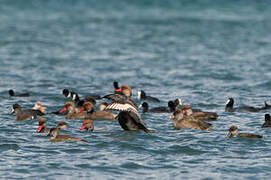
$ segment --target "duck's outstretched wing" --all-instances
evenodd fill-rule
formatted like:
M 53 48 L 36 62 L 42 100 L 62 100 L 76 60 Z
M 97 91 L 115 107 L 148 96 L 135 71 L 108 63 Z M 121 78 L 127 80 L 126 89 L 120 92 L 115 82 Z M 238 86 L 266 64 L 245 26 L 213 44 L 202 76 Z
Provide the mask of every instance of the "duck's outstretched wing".
M 120 111 L 133 112 L 140 120 L 141 118 L 137 108 L 128 101 L 124 102 L 118 101 L 114 102 L 113 102 L 107 105 L 105 109 L 106 110 L 113 110 Z
M 115 101 L 125 101 L 126 99 L 126 97 L 120 94 L 109 94 L 105 96 L 102 98 L 110 99 L 108 100 Z
M 86 99 L 90 99 L 99 100 L 103 98 L 99 95 L 97 94 L 88 94 L 90 95 L 86 95 L 85 94 L 84 99 L 88 100 Z

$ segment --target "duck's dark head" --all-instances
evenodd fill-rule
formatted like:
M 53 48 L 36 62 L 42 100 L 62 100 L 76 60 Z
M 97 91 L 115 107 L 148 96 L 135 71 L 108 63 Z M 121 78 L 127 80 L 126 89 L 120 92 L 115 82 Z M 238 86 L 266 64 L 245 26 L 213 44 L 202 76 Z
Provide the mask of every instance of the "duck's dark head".
M 113 82 L 114 89 L 115 87 L 114 92 L 117 94 L 123 94 L 121 93 L 122 91 L 122 90 L 119 86 L 118 82 L 116 81 Z
M 147 102 L 144 102 L 140 105 L 144 108 L 148 108 L 149 106 Z
M 138 92 L 138 97 L 139 99 L 143 98 L 143 100 L 146 96 L 146 95 L 145 91 L 141 90 L 139 91 Z
M 182 100 L 179 98 L 177 98 L 177 100 L 176 98 L 174 102 L 175 106 L 182 105 L 183 105 Z
M 143 107 L 143 112 L 147 112 L 149 108 L 149 106 L 147 102 L 144 102 L 139 106 L 140 107 L 138 108 Z
M 229 98 L 226 103 L 226 106 L 229 107 L 233 107 L 234 103 L 234 99 L 233 98 Z
M 15 113 L 16 111 L 20 111 L 21 110 L 21 106 L 20 105 L 16 103 L 17 104 L 13 104 L 12 108 L 12 112 L 10 113 Z
M 11 89 L 8 91 L 10 96 L 14 96 L 15 94 L 13 90 Z
M 265 122 L 270 122 L 271 120 L 270 114 L 265 114 Z
M 234 103 L 234 99 L 233 98 L 229 98 L 226 103 L 225 111 L 228 112 L 230 112 L 233 108 Z
M 64 89 L 63 88 L 62 93 L 65 97 L 68 97 L 69 93 L 70 93 L 68 89 Z
M 113 85 L 115 89 L 116 91 L 116 89 L 120 89 L 120 88 L 117 81 L 115 81 L 114 80 Z
M 62 130 L 67 130 L 68 126 L 68 125 L 65 121 L 61 121 L 59 122 L 57 127 Z
M 228 136 L 227 134 L 226 138 L 230 138 L 238 135 L 239 134 L 238 131 L 238 127 L 233 125 L 233 127 L 232 125 L 229 129 Z
M 168 101 L 168 106 L 170 110 L 170 112 L 174 112 L 176 108 L 175 103 L 172 101 Z

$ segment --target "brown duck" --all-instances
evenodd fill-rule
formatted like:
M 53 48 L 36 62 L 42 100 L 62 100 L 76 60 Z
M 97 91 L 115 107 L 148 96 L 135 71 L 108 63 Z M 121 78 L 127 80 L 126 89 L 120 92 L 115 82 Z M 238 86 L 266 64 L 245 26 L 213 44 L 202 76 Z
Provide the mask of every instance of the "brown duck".
M 20 120 L 33 119 L 37 117 L 37 116 L 41 116 L 45 114 L 41 112 L 42 111 L 32 109 L 22 110 L 20 105 L 18 104 L 13 104 L 12 111 L 12 113 L 16 113 L 16 115 L 14 119 L 16 120 Z
M 104 119 L 115 120 L 115 119 L 117 115 L 105 110 L 101 110 L 101 111 L 94 112 L 94 107 L 92 103 L 88 102 L 84 102 L 83 107 L 83 109 L 79 112 L 83 112 L 85 111 L 87 112 L 85 118 L 88 118 L 93 120 L 98 119 Z
M 179 130 L 180 129 L 191 129 L 206 130 L 210 130 L 212 129 L 212 125 L 211 124 L 198 119 L 190 115 L 191 116 L 185 116 L 182 111 L 178 110 L 174 112 L 173 116 L 172 116 L 167 120 L 175 119 L 173 123 L 174 127 Z
M 262 128 L 264 128 L 271 127 L 271 119 L 270 114 L 265 114 L 265 121 L 263 125 L 262 124 Z
M 238 128 L 238 127 L 233 125 L 233 127 L 232 125 L 229 129 L 229 132 L 227 136 L 226 137 L 226 138 L 230 138 L 236 136 L 240 136 L 248 138 L 252 138 L 255 139 L 264 137 L 260 135 L 259 135 L 244 133 L 239 133 Z
M 66 119 L 82 119 L 86 117 L 86 112 L 80 112 L 81 109 L 76 108 L 73 102 L 67 102 L 64 104 L 64 108 L 59 112 L 69 111 L 68 112 L 66 116 Z
M 45 118 L 41 118 L 39 121 L 39 127 L 37 131 L 37 133 L 49 133 L 51 128 L 46 128 L 46 120 Z M 59 122 L 57 127 L 61 129 L 62 130 L 66 130 L 68 125 L 67 124 L 66 122 L 62 121 Z
M 11 89 L 8 91 L 10 96 L 15 97 L 29 97 L 29 93 L 27 93 L 15 94 L 14 90 Z
M 204 111 L 193 112 L 190 106 L 188 105 L 185 106 L 184 105 L 182 111 L 185 116 L 192 116 L 196 119 L 201 120 L 207 120 L 212 121 L 210 120 L 215 120 L 219 117 L 218 116 L 216 113 L 210 112 L 202 112 Z
M 88 142 L 82 139 L 74 137 L 67 135 L 60 135 L 60 128 L 52 128 L 47 136 L 51 136 L 50 141 L 52 142 L 56 142 L 71 141 L 77 141 L 84 142 L 88 143 Z
M 93 131 L 94 130 L 94 126 L 92 120 L 90 119 L 85 119 L 82 124 L 82 127 L 80 129 L 81 131 L 85 129 L 85 130 L 89 131 Z
M 46 114 L 47 113 L 46 110 L 47 108 L 43 106 L 42 105 L 40 101 L 37 101 L 32 109 L 38 110 L 41 111 L 41 112 Z

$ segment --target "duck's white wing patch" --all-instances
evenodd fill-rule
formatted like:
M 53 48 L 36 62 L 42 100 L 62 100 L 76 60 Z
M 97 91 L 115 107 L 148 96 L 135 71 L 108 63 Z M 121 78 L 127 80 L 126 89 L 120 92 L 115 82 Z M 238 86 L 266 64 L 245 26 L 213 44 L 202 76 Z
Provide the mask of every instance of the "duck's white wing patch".
M 140 119 L 140 116 L 137 109 L 132 105 L 128 103 L 113 102 L 113 103 L 108 104 L 106 108 L 105 109 L 105 110 L 109 110 L 124 111 L 131 112 L 135 113 Z

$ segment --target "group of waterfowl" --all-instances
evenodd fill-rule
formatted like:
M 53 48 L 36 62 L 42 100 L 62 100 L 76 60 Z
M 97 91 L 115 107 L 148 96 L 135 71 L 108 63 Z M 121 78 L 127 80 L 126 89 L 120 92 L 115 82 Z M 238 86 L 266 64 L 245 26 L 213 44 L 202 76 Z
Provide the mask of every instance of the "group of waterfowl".
M 139 110 L 142 106 L 142 113 L 174 113 L 168 120 L 174 119 L 173 124 L 176 129 L 189 129 L 189 128 L 201 130 L 212 130 L 212 125 L 208 121 L 216 120 L 218 118 L 218 114 L 213 112 L 205 112 L 199 109 L 195 109 L 188 105 L 183 105 L 181 99 L 177 99 L 174 101 L 169 101 L 167 107 L 157 107 L 150 109 L 149 105 L 146 101 L 157 103 L 161 102 L 158 98 L 147 96 L 145 92 L 142 90 L 138 92 L 138 99 L 144 102 L 138 107 L 137 105 L 132 99 L 132 90 L 130 86 L 126 85 L 119 86 L 117 81 L 113 83 L 114 89 L 114 93 L 103 96 L 97 95 L 87 95 L 80 98 L 78 94 L 67 89 L 63 89 L 62 93 L 66 98 L 70 98 L 70 100 L 64 103 L 64 107 L 62 110 L 50 113 L 57 115 L 65 115 L 67 119 L 84 119 L 80 130 L 94 131 L 94 126 L 92 120 L 100 119 L 117 120 L 122 128 L 125 130 L 141 130 L 150 133 L 156 133 L 157 131 L 147 128 L 146 124 L 140 115 Z M 39 127 L 36 133 L 48 133 L 48 136 L 51 136 L 50 141 L 55 142 L 70 140 L 75 141 L 87 142 L 85 140 L 67 135 L 60 135 L 60 130 L 67 130 L 67 123 L 63 121 L 59 122 L 57 127 L 50 129 L 46 128 L 46 119 L 42 117 L 39 121 Z M 13 104 L 13 112 L 16 112 L 15 120 L 20 120 L 31 119 L 48 114 L 45 107 L 41 106 L 41 102 L 37 102 L 32 109 L 23 110 L 19 104 Z M 271 109 L 271 106 L 265 102 L 265 106 L 259 108 L 247 106 L 243 107 L 233 108 L 234 102 L 233 98 L 229 98 L 225 108 L 225 112 L 244 111 L 257 112 L 262 110 Z M 239 133 L 237 126 L 230 126 L 227 138 L 235 136 L 239 136 L 251 138 L 262 138 L 262 136 L 258 135 L 243 133 Z M 271 123 L 270 114 L 265 114 L 265 122 L 261 127 L 271 127 Z M 30 95 L 28 93 L 20 94 L 15 94 L 14 90 L 9 90 L 9 95 L 15 97 L 26 97 Z M 96 101 L 103 101 L 98 104 L 98 109 L 96 112 L 95 109 Z M 112 111 L 120 111 L 117 115 Z M 106 100 L 106 102 L 101 100 Z

